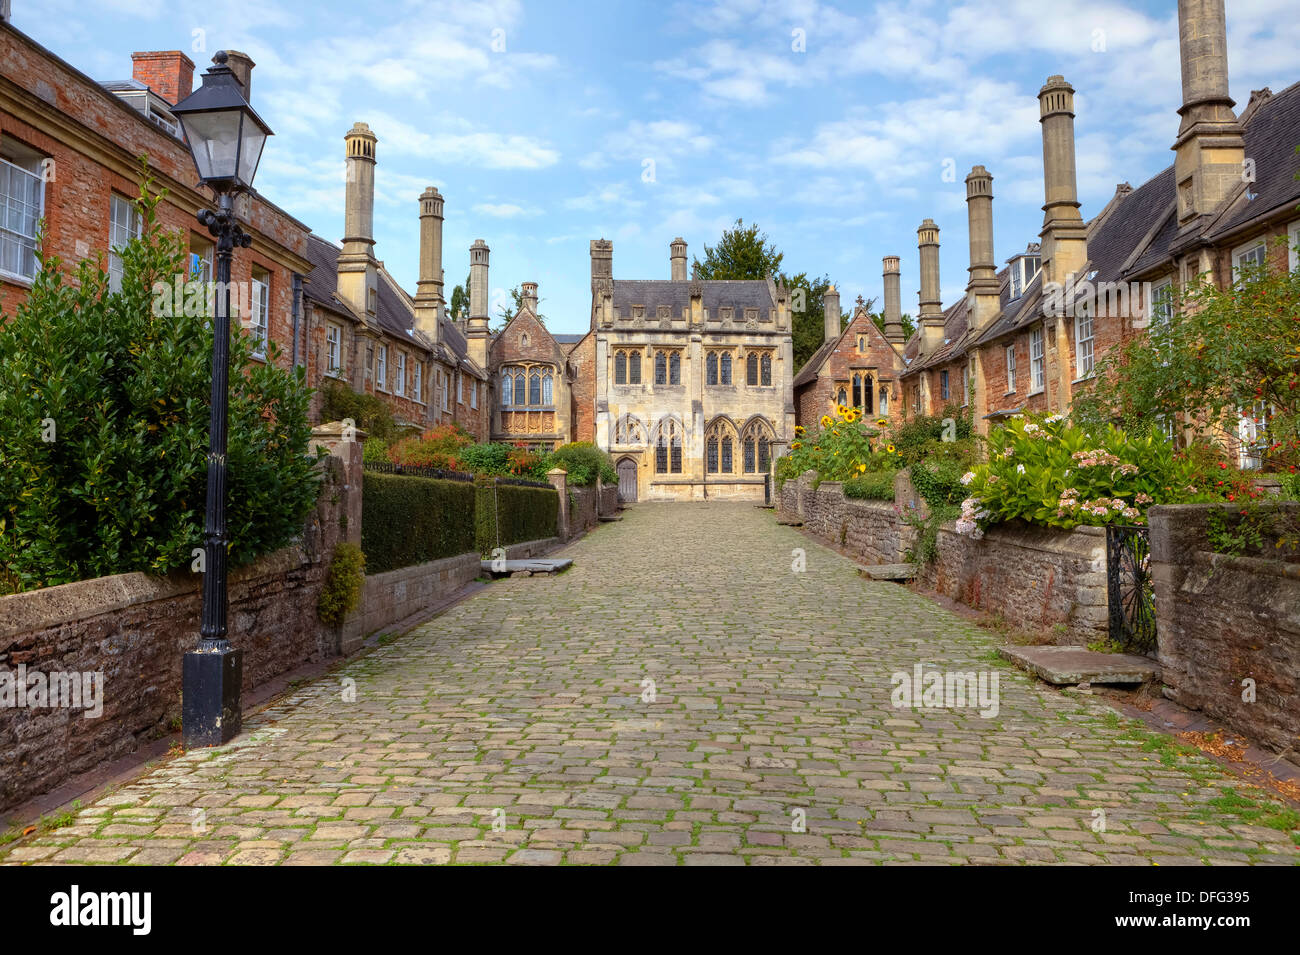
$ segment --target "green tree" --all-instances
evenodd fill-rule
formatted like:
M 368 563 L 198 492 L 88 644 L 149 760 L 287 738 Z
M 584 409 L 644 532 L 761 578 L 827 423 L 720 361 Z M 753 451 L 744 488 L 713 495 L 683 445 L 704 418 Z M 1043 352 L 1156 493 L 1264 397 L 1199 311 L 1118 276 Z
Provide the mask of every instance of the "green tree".
M 1181 296 L 1170 301 L 1164 317 L 1154 316 L 1145 334 L 1112 350 L 1098 365 L 1093 387 L 1076 401 L 1075 416 L 1093 422 L 1120 421 L 1127 430 L 1143 434 L 1162 422 L 1188 428 L 1198 440 L 1219 445 L 1237 436 L 1241 416 L 1253 419 L 1259 431 L 1258 447 L 1267 464 L 1293 473 L 1300 467 L 1300 273 L 1265 264 L 1246 268 L 1234 285 L 1224 289 L 1203 278 L 1188 286 Z
M 745 280 L 762 279 L 779 274 L 783 256 L 768 240 L 768 236 L 755 224 L 745 227 L 742 219 L 737 218 L 734 228 L 726 230 L 715 247 L 705 246 L 705 257 L 702 263 L 697 257 L 694 261 L 694 269 L 698 278 L 708 280 Z
M 901 317 L 901 322 L 904 333 L 904 340 L 909 340 L 916 330 L 916 325 L 914 319 L 910 314 L 904 313 Z M 883 334 L 886 325 L 885 316 L 883 311 L 871 313 L 872 320 Z
M 504 329 L 516 316 L 524 304 L 524 297 L 519 285 L 509 289 L 511 304 L 500 306 L 498 313 L 499 325 L 492 329 L 493 333 L 497 333 Z M 536 316 L 541 324 L 545 325 L 546 318 L 539 311 Z
M 147 169 L 142 163 L 141 211 L 144 235 L 121 249 L 123 273 L 120 292 L 111 292 L 102 260 L 83 259 L 69 276 L 58 258 L 43 254 L 31 291 L 12 316 L 0 315 L 0 591 L 28 589 L 130 571 L 158 574 L 190 565 L 203 537 L 213 324 L 202 296 L 175 304 L 163 292 L 190 275 L 183 235 L 158 224 Z M 228 525 L 233 566 L 285 545 L 301 532 L 320 485 L 314 456 L 309 455 L 308 389 L 303 368 L 287 371 L 275 365 L 278 352 L 270 342 L 266 362 L 252 360 L 250 338 L 231 320 L 228 474 Z
M 469 296 L 468 291 L 470 283 L 470 277 L 467 275 L 464 285 L 456 285 L 453 289 L 451 296 L 449 305 L 450 313 L 453 317 L 459 317 L 462 311 L 468 312 L 469 302 Z

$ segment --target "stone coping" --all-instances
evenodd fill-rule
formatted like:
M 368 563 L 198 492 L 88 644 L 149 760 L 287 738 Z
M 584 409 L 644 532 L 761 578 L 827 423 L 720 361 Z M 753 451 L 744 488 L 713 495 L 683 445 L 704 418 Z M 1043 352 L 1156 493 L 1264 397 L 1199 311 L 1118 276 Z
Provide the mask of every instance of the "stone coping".
M 151 576 L 139 571 L 72 582 L 0 597 L 0 650 L 5 649 L 2 642 L 19 635 L 122 610 L 131 606 L 182 596 L 200 590 L 201 575 L 180 569 L 166 576 Z M 253 577 L 289 571 L 307 562 L 300 547 L 290 545 L 244 566 L 230 570 L 228 579 L 231 585 Z
M 1199 565 L 1209 566 L 1212 570 L 1221 568 L 1235 570 L 1255 575 L 1286 578 L 1300 583 L 1300 564 L 1269 560 L 1248 556 L 1235 556 L 1201 550 L 1194 553 L 1193 562 Z

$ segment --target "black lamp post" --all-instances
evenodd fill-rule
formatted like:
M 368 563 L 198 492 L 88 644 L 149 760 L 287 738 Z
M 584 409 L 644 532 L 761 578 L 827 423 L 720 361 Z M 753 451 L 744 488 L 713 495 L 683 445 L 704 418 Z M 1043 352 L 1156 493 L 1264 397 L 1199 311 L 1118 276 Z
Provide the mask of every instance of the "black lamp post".
M 217 197 L 217 211 L 200 210 L 198 220 L 216 240 L 216 290 L 210 410 L 210 449 L 208 454 L 201 626 L 197 649 L 186 653 L 183 666 L 182 733 L 185 747 L 220 745 L 237 735 L 241 726 L 242 651 L 231 646 L 227 638 L 227 547 L 226 502 L 231 259 L 234 247 L 249 247 L 252 238 L 243 232 L 234 215 L 234 197 L 250 188 L 270 129 L 250 107 L 223 51 L 216 54 L 198 89 L 170 110 L 181 122 L 202 183 L 212 188 Z

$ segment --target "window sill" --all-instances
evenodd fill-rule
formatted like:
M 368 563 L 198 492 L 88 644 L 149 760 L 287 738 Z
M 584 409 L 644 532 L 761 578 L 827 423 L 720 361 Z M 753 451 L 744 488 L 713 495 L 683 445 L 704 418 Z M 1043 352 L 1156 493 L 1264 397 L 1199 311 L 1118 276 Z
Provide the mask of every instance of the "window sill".
M 1045 393 L 1045 388 L 1042 387 L 1032 390 L 1027 393 L 1027 397 L 1032 397 L 1041 394 Z
M 1088 374 L 1075 378 L 1072 380 L 1071 384 L 1079 384 L 1091 380 L 1095 378 L 1095 372 L 1089 372 Z
M 1004 397 L 1011 396 L 1015 395 L 1017 393 L 1016 389 L 1012 389 L 1004 392 Z
M 34 283 L 34 276 L 30 278 L 14 273 L 6 271 L 0 271 L 0 281 L 21 286 L 29 289 L 33 287 Z

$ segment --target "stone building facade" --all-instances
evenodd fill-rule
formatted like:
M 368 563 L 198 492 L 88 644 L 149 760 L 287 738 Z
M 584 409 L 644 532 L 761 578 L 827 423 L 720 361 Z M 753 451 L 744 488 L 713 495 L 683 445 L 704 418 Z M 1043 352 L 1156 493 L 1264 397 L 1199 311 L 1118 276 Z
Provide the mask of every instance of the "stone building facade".
M 630 280 L 613 278 L 613 242 L 602 239 L 590 243 L 592 299 L 591 332 L 574 349 L 591 349 L 573 364 L 579 379 L 588 368 L 593 379 L 591 420 L 595 442 L 614 457 L 623 499 L 698 500 L 713 498 L 762 499 L 771 462 L 789 445 L 795 424 L 791 322 L 788 290 L 770 280 L 738 281 L 687 279 L 685 240 L 671 242 L 669 280 Z M 585 398 L 574 418 L 580 430 L 585 427 Z

